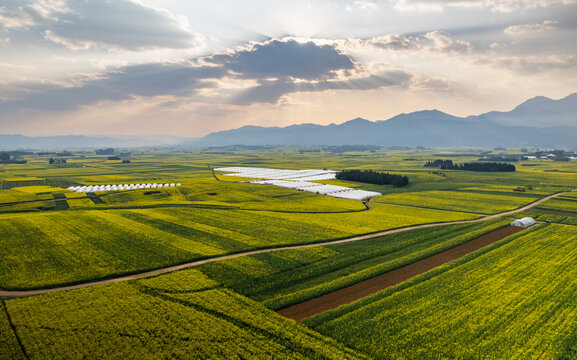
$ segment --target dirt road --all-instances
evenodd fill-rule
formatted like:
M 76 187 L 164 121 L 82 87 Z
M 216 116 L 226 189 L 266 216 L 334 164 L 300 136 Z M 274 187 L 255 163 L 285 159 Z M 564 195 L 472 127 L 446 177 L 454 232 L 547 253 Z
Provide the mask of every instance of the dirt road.
M 371 239 L 401 232 L 432 227 L 478 222 L 505 216 L 524 211 L 552 198 L 559 196 L 566 192 L 551 195 L 517 209 L 497 214 L 490 215 L 477 219 L 417 225 L 401 228 L 365 235 L 338 240 L 329 241 L 300 245 L 293 245 L 249 251 L 206 259 L 191 262 L 136 274 L 120 276 L 115 278 L 89 282 L 74 285 L 57 287 L 46 289 L 26 290 L 22 291 L 0 290 L 0 299 L 6 299 L 39 295 L 50 293 L 77 289 L 129 280 L 137 279 L 164 274 L 197 266 L 208 263 L 239 257 L 291 249 L 300 249 L 305 248 L 340 244 Z

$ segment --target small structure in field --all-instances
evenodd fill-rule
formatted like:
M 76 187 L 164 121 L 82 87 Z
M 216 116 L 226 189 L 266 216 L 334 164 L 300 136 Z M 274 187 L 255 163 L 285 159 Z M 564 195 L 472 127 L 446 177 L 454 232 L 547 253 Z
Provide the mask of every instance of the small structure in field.
M 534 225 L 536 222 L 533 218 L 529 217 L 525 217 L 520 219 L 519 219 L 512 222 L 511 224 L 512 226 L 523 227 L 528 227 Z

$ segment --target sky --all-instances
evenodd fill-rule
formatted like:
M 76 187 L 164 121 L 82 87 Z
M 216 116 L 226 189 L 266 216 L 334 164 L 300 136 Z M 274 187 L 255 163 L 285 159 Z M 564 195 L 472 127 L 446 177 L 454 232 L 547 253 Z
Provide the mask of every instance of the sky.
M 337 124 L 359 117 L 374 121 L 419 110 L 436 109 L 461 117 L 495 110 L 508 111 L 529 98 L 543 95 L 557 100 L 577 91 L 577 0 L 225 0 L 213 1 L 185 0 L 1 0 L 0 5 L 0 134 L 47 135 L 166 135 L 200 137 L 212 132 L 250 125 L 281 126 L 304 123 Z

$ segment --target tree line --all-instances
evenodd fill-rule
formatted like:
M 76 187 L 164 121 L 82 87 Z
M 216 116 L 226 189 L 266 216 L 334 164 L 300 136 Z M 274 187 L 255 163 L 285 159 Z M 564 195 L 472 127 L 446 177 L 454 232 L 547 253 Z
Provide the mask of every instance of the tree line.
M 516 171 L 515 166 L 510 164 L 504 163 L 494 163 L 488 162 L 490 163 L 474 163 L 454 164 L 451 166 L 441 166 L 441 169 L 458 170 L 474 171 L 483 172 L 512 172 Z
M 427 161 L 424 166 L 425 167 L 434 167 L 449 166 L 453 166 L 453 164 L 452 160 L 449 160 L 437 159 L 433 161 Z
M 407 176 L 386 173 L 369 170 L 344 170 L 336 173 L 336 179 L 343 180 L 347 180 L 368 183 L 380 185 L 392 185 L 397 187 L 401 187 L 405 186 L 410 182 Z
M 433 161 L 429 161 L 425 163 L 424 167 L 438 167 L 444 170 L 464 170 L 468 171 L 489 172 L 512 172 L 516 171 L 515 166 L 510 164 L 505 163 L 491 162 L 479 162 L 471 163 L 455 164 L 450 160 L 435 160 Z

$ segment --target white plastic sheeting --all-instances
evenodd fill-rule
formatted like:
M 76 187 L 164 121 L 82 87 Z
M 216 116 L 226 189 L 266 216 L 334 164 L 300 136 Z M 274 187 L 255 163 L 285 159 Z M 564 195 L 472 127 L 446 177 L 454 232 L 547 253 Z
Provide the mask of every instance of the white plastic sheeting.
M 529 217 L 523 217 L 525 218 L 518 219 L 512 222 L 511 224 L 512 226 L 523 227 L 528 227 L 534 225 L 536 222 L 533 218 Z
M 340 186 L 311 182 L 309 181 L 335 179 L 336 171 L 328 170 L 289 170 L 258 168 L 242 167 L 227 167 L 225 168 L 217 168 L 213 170 L 224 172 L 226 176 L 235 176 L 253 178 L 268 179 L 266 180 L 257 180 L 249 182 L 254 184 L 269 185 L 309 192 L 345 199 L 358 200 L 365 200 L 382 195 L 381 193 L 361 190 Z
M 96 185 L 76 186 L 72 186 L 66 189 L 79 193 L 94 192 L 111 191 L 126 190 L 141 189 L 145 189 L 181 186 L 180 182 L 176 184 L 174 183 L 163 183 L 144 183 L 142 184 L 125 184 L 103 185 Z
M 328 170 L 315 170 L 311 169 L 305 170 L 295 170 L 275 169 L 263 168 L 241 167 L 225 167 L 221 168 L 214 168 L 215 171 L 225 172 L 227 176 L 234 176 L 252 178 L 270 179 L 304 181 L 326 180 L 335 179 L 336 171 Z

